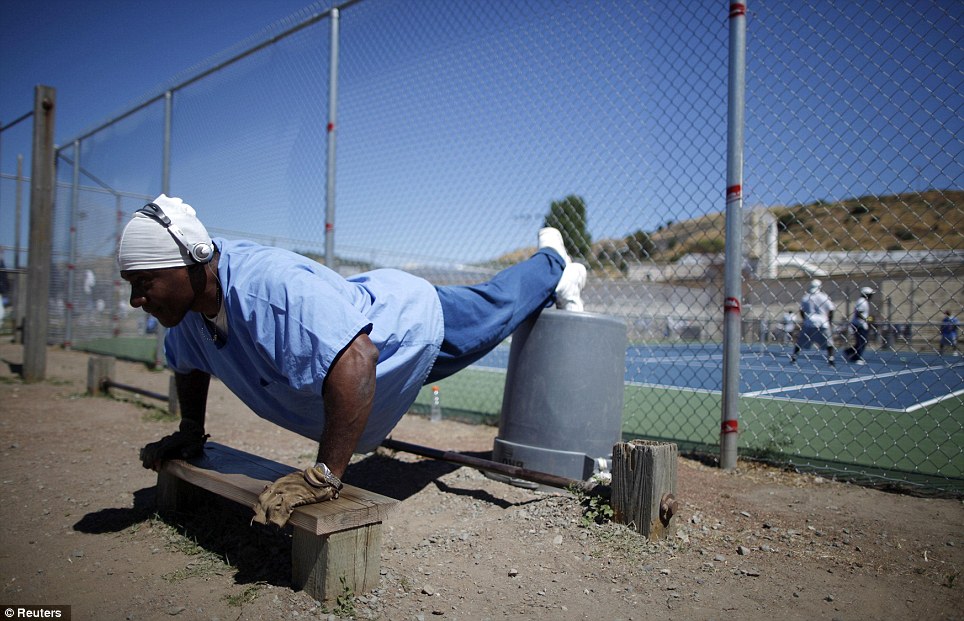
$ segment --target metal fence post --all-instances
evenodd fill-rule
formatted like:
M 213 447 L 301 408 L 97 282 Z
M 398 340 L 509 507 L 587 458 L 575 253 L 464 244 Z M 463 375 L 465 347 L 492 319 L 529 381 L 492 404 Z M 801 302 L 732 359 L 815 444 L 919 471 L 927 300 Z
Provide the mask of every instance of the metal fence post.
M 112 335 L 116 338 L 121 335 L 120 316 L 120 306 L 123 300 L 122 285 L 119 275 L 116 269 L 113 272 L 112 301 L 112 309 L 111 313 L 112 321 Z M 116 256 L 124 225 L 122 207 L 122 198 L 120 194 L 115 194 L 115 250 L 114 255 Z
M 75 276 L 77 268 L 77 232 L 79 217 L 80 157 L 80 141 L 76 139 L 73 143 L 74 151 L 74 159 L 72 169 L 71 200 L 68 256 L 66 279 L 65 325 L 64 346 L 69 349 L 73 343 L 73 326 L 76 315 L 75 310 L 75 301 L 77 297 L 75 291 Z
M 744 96 L 745 90 L 746 4 L 730 3 L 730 14 L 727 143 L 726 216 L 724 294 L 724 336 L 720 462 L 721 468 L 730 469 L 736 467 L 738 443 L 740 342 L 741 338 L 742 236 L 742 206 Z
M 14 334 L 12 342 L 23 344 L 23 332 L 26 294 L 25 275 L 21 269 L 22 265 L 21 261 L 22 245 L 21 237 L 23 197 L 23 187 L 25 178 L 23 174 L 23 154 L 17 154 L 17 169 L 15 203 L 15 222 L 14 265 L 16 283 L 13 289 L 13 326 Z
M 338 62 L 339 40 L 339 19 L 340 11 L 334 7 L 331 11 L 329 98 L 327 133 L 327 175 L 326 198 L 325 239 L 325 262 L 330 269 L 337 270 L 337 261 L 334 248 L 335 202 L 336 133 Z
M 52 87 L 40 85 L 35 87 L 30 208 L 30 235 L 27 271 L 28 275 L 27 308 L 25 323 L 23 379 L 28 382 L 41 381 L 45 378 L 50 274 L 52 247 L 53 199 L 55 173 L 55 155 L 53 143 L 56 106 L 56 91 Z
M 17 172 L 15 196 L 15 220 L 14 245 L 15 249 L 14 260 L 14 269 L 20 270 L 21 264 L 21 255 L 22 247 L 21 238 L 22 220 L 23 188 L 23 155 L 18 153 L 17 160 Z
M 163 194 L 170 196 L 170 171 L 173 101 L 173 91 L 167 90 L 164 95 L 164 117 L 161 185 Z M 161 368 L 165 365 L 164 353 L 164 343 L 166 328 L 158 323 L 154 362 L 155 368 Z

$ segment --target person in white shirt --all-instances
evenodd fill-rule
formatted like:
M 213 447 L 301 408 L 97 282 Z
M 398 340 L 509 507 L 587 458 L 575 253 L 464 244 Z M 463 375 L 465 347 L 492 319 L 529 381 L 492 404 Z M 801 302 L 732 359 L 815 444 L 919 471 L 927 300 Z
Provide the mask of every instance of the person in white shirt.
M 863 287 L 860 290 L 861 297 L 855 303 L 853 315 L 851 322 L 855 336 L 855 341 L 853 349 L 848 359 L 858 365 L 862 365 L 867 364 L 862 355 L 868 343 L 869 337 L 870 299 L 875 292 L 874 288 L 868 287 Z
M 799 352 L 804 348 L 808 348 L 812 345 L 826 349 L 828 365 L 835 366 L 835 360 L 834 356 L 835 350 L 832 340 L 831 328 L 835 306 L 829 296 L 821 290 L 822 283 L 819 279 L 815 279 L 810 282 L 807 292 L 801 300 L 800 313 L 803 320 L 790 361 L 796 363 Z
M 793 312 L 788 308 L 782 317 L 782 330 L 783 332 L 781 340 L 782 344 L 787 344 L 791 342 L 794 331 L 796 327 L 796 320 Z

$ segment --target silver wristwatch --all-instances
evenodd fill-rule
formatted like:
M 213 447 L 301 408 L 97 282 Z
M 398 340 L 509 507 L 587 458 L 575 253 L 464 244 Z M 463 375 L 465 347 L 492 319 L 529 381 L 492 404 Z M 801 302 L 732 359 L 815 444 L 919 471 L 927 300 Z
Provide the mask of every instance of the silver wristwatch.
M 315 487 L 321 487 L 325 485 L 329 485 L 333 487 L 337 490 L 342 490 L 343 484 L 337 476 L 335 476 L 324 462 L 319 461 L 313 467 L 306 470 L 304 474 L 306 482 Z

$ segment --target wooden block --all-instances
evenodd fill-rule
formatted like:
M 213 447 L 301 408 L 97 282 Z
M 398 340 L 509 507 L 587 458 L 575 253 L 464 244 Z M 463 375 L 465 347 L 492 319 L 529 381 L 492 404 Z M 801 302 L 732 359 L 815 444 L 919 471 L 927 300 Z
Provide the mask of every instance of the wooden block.
M 105 386 L 105 380 L 111 379 L 113 375 L 115 366 L 115 358 L 107 356 L 91 356 L 88 358 L 87 375 L 87 395 L 102 395 L 107 393 Z
M 296 508 L 288 521 L 293 526 L 292 583 L 319 600 L 334 599 L 348 588 L 354 594 L 360 594 L 376 586 L 379 578 L 381 523 L 398 501 L 346 484 L 338 499 Z M 190 488 L 200 488 L 253 508 L 261 491 L 274 480 L 298 469 L 208 441 L 202 457 L 190 461 L 170 460 L 164 463 L 158 475 L 158 503 L 161 508 L 171 509 L 189 502 Z
M 209 492 L 184 481 L 162 469 L 158 474 L 156 502 L 159 510 L 162 514 L 172 514 L 179 510 L 184 511 L 196 506 L 203 502 L 203 496 Z
M 320 536 L 316 536 L 298 528 L 293 531 L 292 564 L 292 584 L 297 589 L 302 589 L 320 601 L 335 599 L 349 588 L 354 596 L 369 591 L 378 585 L 380 569 L 381 523 Z
M 168 410 L 169 414 L 175 417 L 179 417 L 179 401 L 177 393 L 176 378 L 174 374 L 169 375 L 168 400 Z
M 614 446 L 613 453 L 612 493 L 611 500 L 614 513 L 614 521 L 631 526 L 641 534 L 651 539 L 660 539 L 675 536 L 677 521 L 672 518 L 679 512 L 676 496 L 678 448 L 676 444 L 641 440 L 635 440 L 628 443 L 619 443 Z

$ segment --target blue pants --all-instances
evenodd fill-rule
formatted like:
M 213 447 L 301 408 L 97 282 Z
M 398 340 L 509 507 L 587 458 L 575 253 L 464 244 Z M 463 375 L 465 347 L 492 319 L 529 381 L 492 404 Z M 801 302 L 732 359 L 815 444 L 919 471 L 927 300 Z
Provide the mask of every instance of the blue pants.
M 444 336 L 439 355 L 425 383 L 431 383 L 452 375 L 479 360 L 515 331 L 524 320 L 553 303 L 555 290 L 565 266 L 564 261 L 554 250 L 543 248 L 527 260 L 501 271 L 488 281 L 477 285 L 436 287 L 442 307 L 444 322 Z

